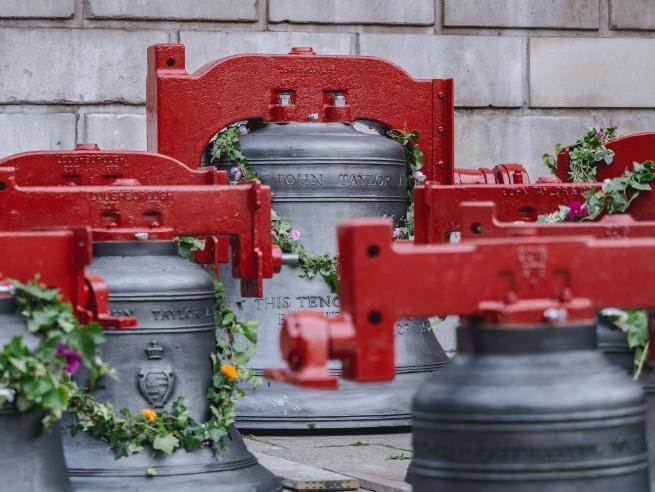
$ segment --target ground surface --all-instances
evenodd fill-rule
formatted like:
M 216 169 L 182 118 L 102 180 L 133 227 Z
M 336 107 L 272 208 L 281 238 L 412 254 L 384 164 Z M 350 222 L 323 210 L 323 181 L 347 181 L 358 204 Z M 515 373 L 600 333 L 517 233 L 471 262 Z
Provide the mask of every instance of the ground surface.
M 296 486 L 303 491 L 303 481 L 312 481 L 311 490 L 337 490 L 338 474 L 343 483 L 357 479 L 360 488 L 355 490 L 372 490 L 376 492 L 403 492 L 411 490 L 408 484 L 403 481 L 412 455 L 410 433 L 403 434 L 375 434 L 336 436 L 244 436 L 249 449 L 259 457 L 262 463 L 282 478 L 287 479 L 285 484 L 291 487 Z M 325 484 L 320 488 L 316 488 L 321 482 L 321 477 Z

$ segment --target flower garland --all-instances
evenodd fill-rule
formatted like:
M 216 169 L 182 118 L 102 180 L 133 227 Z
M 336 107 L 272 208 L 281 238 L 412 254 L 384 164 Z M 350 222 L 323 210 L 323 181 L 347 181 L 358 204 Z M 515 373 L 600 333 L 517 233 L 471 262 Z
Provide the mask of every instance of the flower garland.
M 70 378 L 82 367 L 87 368 L 89 384 L 93 386 L 100 376 L 112 373 L 97 353 L 97 345 L 105 341 L 101 326 L 95 322 L 82 327 L 73 313 L 71 303 L 63 303 L 59 290 L 47 288 L 40 283 L 38 278 L 25 284 L 17 281 L 10 281 L 16 290 L 15 299 L 17 308 L 27 319 L 27 331 L 39 339 L 38 346 L 31 350 L 23 335 L 14 336 L 0 351 L 0 387 L 5 389 L 0 395 L 0 408 L 7 402 L 13 402 L 19 412 L 38 411 L 46 412 L 42 424 L 47 428 L 62 417 L 63 412 L 68 410 L 80 391 L 79 387 Z
M 272 210 L 272 233 L 274 241 L 284 253 L 298 254 L 301 277 L 310 279 L 320 275 L 334 293 L 336 292 L 338 280 L 336 257 L 326 253 L 310 254 L 300 240 L 301 234 L 292 224 L 289 219 L 281 217 Z M 406 130 L 389 130 L 386 135 L 402 144 L 405 159 L 408 163 L 405 194 L 408 205 L 408 214 L 394 230 L 393 239 L 410 239 L 414 234 L 414 214 L 413 191 L 415 184 L 424 182 L 427 176 L 420 170 L 424 165 L 422 152 L 417 143 L 419 136 L 416 131 L 410 132 Z M 259 178 L 258 174 L 249 169 L 247 159 L 241 150 L 239 137 L 248 133 L 247 121 L 240 121 L 220 131 L 214 140 L 210 150 L 211 163 L 226 157 L 233 165 L 229 172 L 231 184 L 237 184 Z
M 558 210 L 550 214 L 539 216 L 538 221 L 551 223 L 588 221 L 596 219 L 602 214 L 622 213 L 627 211 L 630 205 L 639 195 L 641 191 L 651 191 L 650 183 L 655 180 L 655 162 L 649 160 L 642 163 L 633 162 L 633 170 L 626 169 L 622 175 L 618 177 L 604 180 L 600 189 L 590 189 L 583 194 L 584 201 L 574 201 L 565 206 L 560 205 Z M 647 311 L 641 310 L 621 310 L 613 308 L 609 308 L 601 311 L 600 316 L 626 333 L 629 348 L 634 351 L 635 379 L 639 377 L 645 364 L 648 345 Z
M 217 324 L 226 336 L 217 338 L 215 353 L 211 355 L 212 376 L 207 395 L 210 408 L 210 419 L 205 423 L 199 423 L 189 416 L 185 399 L 179 396 L 173 403 L 171 411 L 155 411 L 145 408 L 135 415 L 123 408 L 117 414 L 111 404 L 98 402 L 90 393 L 99 377 L 114 373 L 98 356 L 97 345 L 105 340 L 102 329 L 96 322 L 82 327 L 73 314 L 71 304 L 63 302 L 58 290 L 46 288 L 36 280 L 25 284 L 16 281 L 16 302 L 20 311 L 27 319 L 27 330 L 43 337 L 37 350 L 30 351 L 22 337 L 16 336 L 0 351 L 0 404 L 14 400 L 18 411 L 47 411 L 43 422 L 46 427 L 62 417 L 63 412 L 72 413 L 76 418 L 70 429 L 72 434 L 83 431 L 107 443 L 117 458 L 140 452 L 148 445 L 157 451 L 169 454 L 180 448 L 190 452 L 204 446 L 219 451 L 235 417 L 234 404 L 244 393 L 239 387 L 240 383 L 258 384 L 259 380 L 246 365 L 253 353 L 257 337 L 257 322 L 249 322 L 235 316 L 225 302 L 222 285 L 214 278 Z M 204 247 L 204 242 L 191 238 L 180 238 L 181 250 L 189 254 Z M 71 378 L 83 365 L 88 371 L 89 387 L 83 389 Z M 147 469 L 148 474 L 157 474 L 155 469 Z
M 592 128 L 590 127 L 584 137 L 568 147 L 569 151 L 569 174 L 574 183 L 594 182 L 598 164 L 604 161 L 608 166 L 613 162 L 614 152 L 606 148 L 605 144 L 616 138 L 616 127 L 602 128 Z M 557 175 L 557 163 L 556 156 L 565 149 L 561 144 L 557 144 L 555 156 L 547 153 L 542 156 L 543 161 L 553 175 Z

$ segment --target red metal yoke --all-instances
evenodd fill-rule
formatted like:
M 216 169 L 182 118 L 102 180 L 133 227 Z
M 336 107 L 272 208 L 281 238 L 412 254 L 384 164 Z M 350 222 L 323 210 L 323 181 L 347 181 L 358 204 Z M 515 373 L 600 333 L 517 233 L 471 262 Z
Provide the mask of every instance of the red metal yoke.
M 209 140 L 221 129 L 237 121 L 256 118 L 266 121 L 286 121 L 353 122 L 359 119 L 375 121 L 391 128 L 415 130 L 420 134 L 419 142 L 426 161 L 425 175 L 444 183 L 453 183 L 454 122 L 453 79 L 415 80 L 393 63 L 372 57 L 354 56 L 316 55 L 311 48 L 294 48 L 286 55 L 249 54 L 233 56 L 208 63 L 191 75 L 185 70 L 185 46 L 178 44 L 159 44 L 148 47 L 147 106 L 148 150 L 168 155 L 197 168 Z
M 110 314 L 106 289 L 97 290 L 96 286 L 105 285 L 98 276 L 85 272 L 85 267 L 92 262 L 91 233 L 89 229 L 29 232 L 0 232 L 0 282 L 6 279 L 15 279 L 25 283 L 39 275 L 40 281 L 50 287 L 57 287 L 65 299 L 71 302 L 75 314 L 82 323 L 97 321 L 106 327 L 117 327 L 122 328 L 136 326 L 136 319 L 127 317 L 115 317 Z
M 227 173 L 212 166 L 193 170 L 181 162 L 164 155 L 137 151 L 101 151 L 96 144 L 79 144 L 74 151 L 39 151 L 16 154 L 0 159 L 0 167 L 13 167 L 16 171 L 15 176 L 16 184 L 25 186 L 84 185 L 127 185 L 132 184 L 151 185 L 228 184 Z
M 141 185 L 140 181 L 157 182 L 147 167 L 139 172 L 132 169 L 127 179 L 114 180 L 113 185 L 45 186 L 19 186 L 20 181 L 60 184 L 67 178 L 61 174 L 62 164 L 51 166 L 47 163 L 62 155 L 76 157 L 78 153 L 54 153 L 56 156 L 40 154 L 36 157 L 24 154 L 3 161 L 5 167 L 18 161 L 18 168 L 0 167 L 0 205 L 4 209 L 0 219 L 0 230 L 27 230 L 58 228 L 91 227 L 94 241 L 121 240 L 169 240 L 178 235 L 190 235 L 210 238 L 209 244 L 216 246 L 218 237 L 227 236 L 233 238 L 232 258 L 235 274 L 242 279 L 242 295 L 261 296 L 263 278 L 270 278 L 281 266 L 280 250 L 273 247 L 271 233 L 270 188 L 257 182 L 233 186 L 225 184 Z M 181 182 L 223 182 L 224 173 L 213 171 L 201 172 L 193 171 L 172 160 L 142 153 L 144 162 L 150 161 L 176 184 L 178 176 L 186 176 Z M 138 165 L 139 159 L 134 157 L 134 153 L 83 153 L 84 158 L 101 157 L 112 154 L 118 159 L 124 156 L 125 173 Z M 94 166 L 80 166 L 79 176 L 85 175 L 85 181 L 97 182 L 104 178 L 105 163 Z M 214 262 L 218 261 L 221 252 L 215 247 Z M 43 159 L 39 165 L 36 158 Z
M 623 227 L 630 239 L 603 239 L 590 236 L 588 230 L 573 223 L 568 225 L 568 236 L 546 237 L 532 235 L 532 225 L 525 226 L 523 233 L 507 238 L 484 239 L 453 244 L 418 245 L 390 240 L 391 226 L 385 220 L 363 219 L 343 224 L 339 229 L 339 253 L 341 314 L 332 320 L 314 312 L 297 312 L 286 317 L 281 336 L 283 357 L 289 362 L 290 370 L 271 370 L 267 376 L 305 386 L 336 387 L 337 379 L 328 373 L 325 365 L 329 359 L 341 359 L 345 378 L 361 381 L 380 381 L 392 379 L 394 375 L 394 325 L 401 318 L 454 314 L 483 320 L 487 323 L 519 328 L 529 325 L 548 323 L 593 323 L 597 310 L 609 306 L 632 308 L 655 307 L 655 295 L 650 287 L 655 283 L 655 264 L 651 260 L 655 252 L 654 223 L 624 221 Z M 614 225 L 601 222 L 594 225 L 597 233 L 604 228 L 615 230 Z M 403 289 L 389 289 L 390 285 L 405 285 Z

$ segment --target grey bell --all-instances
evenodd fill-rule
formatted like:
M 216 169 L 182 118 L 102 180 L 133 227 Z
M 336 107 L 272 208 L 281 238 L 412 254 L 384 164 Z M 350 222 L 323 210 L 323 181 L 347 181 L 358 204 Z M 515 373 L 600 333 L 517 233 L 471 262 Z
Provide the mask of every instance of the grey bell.
M 309 252 L 334 254 L 336 249 L 336 227 L 339 222 L 356 217 L 387 216 L 397 221 L 406 215 L 406 164 L 400 144 L 377 133 L 357 131 L 350 123 L 271 123 L 241 137 L 241 148 L 248 160 L 248 167 L 273 189 L 273 209 L 282 217 L 288 218 L 301 235 L 300 240 Z M 315 429 L 326 430 L 405 427 L 410 425 L 411 396 L 426 376 L 446 364 L 448 360 L 427 319 L 407 319 L 398 324 L 396 330 L 397 377 L 393 382 L 367 385 L 344 383 L 338 392 L 311 391 L 268 381 L 237 404 L 237 425 L 243 429 L 265 431 Z M 258 373 L 264 368 L 284 366 L 279 349 L 278 335 L 285 313 L 300 309 L 316 309 L 331 315 L 339 312 L 339 299 L 320 277 L 312 279 L 300 278 L 298 266 L 284 266 L 281 273 L 264 283 L 265 298 L 243 300 L 241 315 L 247 319 L 260 321 L 258 350 L 251 364 Z M 240 300 L 238 286 L 227 267 L 221 273 L 227 297 L 235 303 Z M 222 163 L 221 168 L 230 171 L 231 163 Z M 338 363 L 330 368 L 336 374 L 339 370 Z M 412 287 L 388 286 L 392 289 Z
M 214 296 L 212 280 L 201 268 L 179 257 L 174 242 L 132 242 L 98 243 L 94 245 L 94 264 L 87 270 L 101 275 L 110 290 L 110 307 L 113 315 L 135 316 L 139 324 L 135 329 L 106 331 L 107 339 L 102 348 L 103 359 L 118 371 L 116 380 L 106 379 L 104 388 L 94 393 L 98 400 L 111 402 L 117 410 L 124 407 L 135 413 L 144 408 L 168 408 L 179 395 L 187 398 L 190 415 L 199 422 L 205 421 L 208 416 L 206 393 L 210 378 L 210 354 L 215 347 Z M 202 491 L 269 491 L 281 489 L 279 481 L 248 452 L 238 431 L 234 427 L 225 441 L 227 450 L 217 459 L 210 449 L 204 448 L 188 453 L 180 449 L 169 456 L 153 455 L 148 450 L 117 460 L 106 444 L 82 433 L 65 438 L 66 461 L 75 490 Z M 156 469 L 156 477 L 146 476 L 146 468 Z
M 0 409 L 0 491 L 59 492 L 71 489 L 65 466 L 60 433 L 58 424 L 45 431 L 41 425 L 42 413 L 36 412 L 18 413 L 15 407 L 8 402 Z M 21 335 L 29 349 L 35 349 L 39 343 L 39 339 L 28 332 L 23 319 L 16 310 L 13 297 L 0 298 L 0 348 L 9 342 L 14 336 Z
M 458 354 L 450 365 L 422 386 L 413 401 L 413 441 L 414 455 L 406 478 L 416 492 L 608 492 L 620 490 L 643 492 L 650 491 L 646 436 L 644 396 L 639 386 L 609 363 L 596 348 L 596 326 L 560 326 L 502 327 L 487 325 L 471 325 L 458 329 Z

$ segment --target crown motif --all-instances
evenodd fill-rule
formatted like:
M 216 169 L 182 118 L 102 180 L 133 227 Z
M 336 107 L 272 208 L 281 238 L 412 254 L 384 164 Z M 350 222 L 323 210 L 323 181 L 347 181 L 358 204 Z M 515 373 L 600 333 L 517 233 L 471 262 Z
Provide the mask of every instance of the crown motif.
M 162 359 L 164 352 L 164 348 L 155 341 L 151 341 L 149 347 L 145 349 L 148 359 Z

